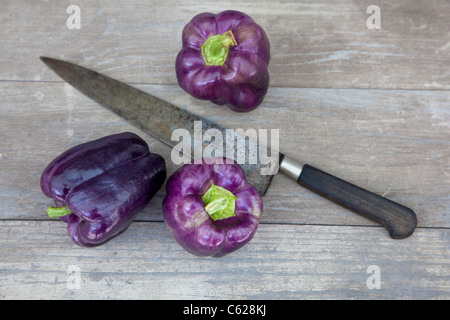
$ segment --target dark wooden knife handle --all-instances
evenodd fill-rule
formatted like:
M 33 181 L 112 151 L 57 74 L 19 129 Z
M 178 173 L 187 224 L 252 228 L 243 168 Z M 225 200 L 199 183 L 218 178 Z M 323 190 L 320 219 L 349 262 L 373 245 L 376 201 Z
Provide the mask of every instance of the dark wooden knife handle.
M 388 231 L 391 237 L 395 239 L 399 239 L 407 237 L 412 234 L 417 224 L 417 219 L 415 213 L 410 209 L 402 205 L 368 191 L 324 172 L 309 165 L 305 164 L 297 181 L 301 185 L 326 198 L 336 203 L 384 226 Z

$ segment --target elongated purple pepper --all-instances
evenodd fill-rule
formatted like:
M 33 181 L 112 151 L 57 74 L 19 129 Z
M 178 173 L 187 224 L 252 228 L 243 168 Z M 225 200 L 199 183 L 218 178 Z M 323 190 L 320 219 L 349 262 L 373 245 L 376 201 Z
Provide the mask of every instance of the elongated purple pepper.
M 179 85 L 187 92 L 198 99 L 209 100 L 219 105 L 226 104 L 235 112 L 248 112 L 259 106 L 265 97 L 269 84 L 268 66 L 270 59 L 270 44 L 264 30 L 247 15 L 241 12 L 229 10 L 218 14 L 204 13 L 197 15 L 184 27 L 182 35 L 182 48 L 176 59 L 176 72 Z
M 161 156 L 151 153 L 146 142 L 133 133 L 127 132 L 108 136 L 76 146 L 66 151 L 54 159 L 43 172 L 41 178 L 41 188 L 44 194 L 54 200 L 55 206 L 48 209 L 49 217 L 59 217 L 68 224 L 68 232 L 73 241 L 80 246 L 93 247 L 100 245 L 110 240 L 126 230 L 137 215 L 146 206 L 150 200 L 161 187 L 166 177 L 165 161 Z
M 163 216 L 165 221 L 178 243 L 189 252 L 198 256 L 204 256 L 221 257 L 242 247 L 252 239 L 258 227 L 260 217 L 263 211 L 263 200 L 257 191 L 246 179 L 245 174 L 240 165 L 235 163 L 228 164 L 224 158 L 208 158 L 203 160 L 203 164 L 187 164 L 178 169 L 168 180 L 166 186 L 166 196 L 163 202 Z

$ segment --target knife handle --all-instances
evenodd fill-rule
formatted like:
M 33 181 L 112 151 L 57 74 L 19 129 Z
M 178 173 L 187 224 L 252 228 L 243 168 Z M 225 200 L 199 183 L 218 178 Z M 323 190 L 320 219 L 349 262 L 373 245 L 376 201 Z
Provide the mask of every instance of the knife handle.
M 417 219 L 415 213 L 410 209 L 402 205 L 368 191 L 364 189 L 342 180 L 307 164 L 302 165 L 297 162 L 286 157 L 281 160 L 280 171 L 295 179 L 299 184 L 347 209 L 354 211 L 356 213 L 380 224 L 386 228 L 390 234 L 391 238 L 398 239 L 406 238 L 412 234 L 417 224 Z

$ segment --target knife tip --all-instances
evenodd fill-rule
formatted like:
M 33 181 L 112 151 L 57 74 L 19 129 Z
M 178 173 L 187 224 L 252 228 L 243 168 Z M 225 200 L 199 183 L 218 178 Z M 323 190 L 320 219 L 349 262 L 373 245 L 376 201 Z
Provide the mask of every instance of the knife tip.
M 42 62 L 47 63 L 51 58 L 43 56 L 41 56 L 39 57 Z
M 44 56 L 39 56 L 40 60 L 48 66 L 52 65 L 58 62 L 58 60 L 56 59 Z

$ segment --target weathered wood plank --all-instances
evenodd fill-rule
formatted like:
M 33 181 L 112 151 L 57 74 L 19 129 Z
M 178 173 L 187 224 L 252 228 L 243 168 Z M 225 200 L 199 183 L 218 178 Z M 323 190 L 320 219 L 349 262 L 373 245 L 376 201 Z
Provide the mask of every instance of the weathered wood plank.
M 0 234 L 8 236 L 0 238 L 0 298 L 5 299 L 235 299 L 414 299 L 448 299 L 450 290 L 449 229 L 420 229 L 410 238 L 398 241 L 387 238 L 381 228 L 365 227 L 278 225 L 265 224 L 261 225 L 252 241 L 245 247 L 221 259 L 195 257 L 184 251 L 173 239 L 165 224 L 160 222 L 133 223 L 129 229 L 119 237 L 99 248 L 82 248 L 75 246 L 67 236 L 64 223 L 55 221 L 0 221 Z M 368 267 L 374 265 L 379 268 L 380 289 L 368 289 L 367 282 L 372 273 L 367 273 Z M 79 288 L 73 280 L 79 275 Z M 79 270 L 75 275 L 67 270 Z
M 450 156 L 450 108 L 447 91 L 356 90 L 328 89 L 271 88 L 262 106 L 250 114 L 232 114 L 225 108 L 198 101 L 188 96 L 177 85 L 169 86 L 141 85 L 140 88 L 194 112 L 208 117 L 230 128 L 280 129 L 280 150 L 297 159 L 318 167 L 346 180 L 412 208 L 417 213 L 420 226 L 449 227 L 450 197 L 450 172 L 448 167 Z M 169 148 L 107 111 L 66 84 L 34 82 L 2 82 L 0 87 L 3 97 L 0 103 L 0 208 L 1 219 L 45 219 L 45 209 L 52 203 L 39 190 L 40 173 L 53 158 L 71 146 L 106 135 L 131 130 L 146 139 L 152 150 L 165 157 L 170 175 L 177 167 L 171 161 Z M 280 174 L 275 179 L 264 200 L 265 210 L 263 221 L 275 223 L 347 224 L 359 225 L 372 223 L 315 195 Z M 164 194 L 163 189 L 137 219 L 161 221 L 160 205 Z
M 45 1 L 2 1 L 0 39 L 2 46 L 0 65 L 0 296 L 4 299 L 299 299 L 450 299 L 449 235 L 450 219 L 450 91 L 450 69 L 450 4 L 447 0 L 351 1 L 226 1 L 199 4 L 195 1 L 76 1 L 81 10 L 81 30 L 69 30 L 66 25 L 68 3 Z M 68 237 L 64 223 L 46 218 L 45 209 L 52 202 L 39 191 L 40 174 L 48 162 L 67 148 L 109 134 L 131 130 L 146 139 L 151 149 L 166 158 L 170 175 L 177 167 L 170 160 L 170 149 L 100 107 L 63 82 L 38 60 L 42 54 L 73 61 L 130 83 L 191 111 L 208 117 L 230 128 L 280 129 L 280 151 L 412 208 L 418 215 L 419 229 L 405 240 L 391 240 L 384 229 L 315 195 L 282 176 L 277 176 L 264 200 L 265 211 L 256 237 L 244 248 L 222 259 L 197 258 L 187 253 L 176 243 L 162 220 L 161 207 L 164 190 L 159 193 L 124 234 L 102 247 L 91 249 L 76 247 Z M 235 114 L 224 108 L 191 98 L 176 85 L 174 61 L 179 48 L 182 28 L 194 14 L 207 11 L 216 13 L 226 9 L 245 11 L 265 28 L 272 44 L 271 87 L 262 106 L 250 114 Z M 366 7 L 375 3 L 381 8 L 381 30 L 368 30 Z M 368 289 L 369 265 L 380 269 L 381 289 Z M 80 287 L 71 281 L 70 265 L 80 271 Z M 414 90 L 366 90 L 367 88 L 408 89 Z
M 81 29 L 70 30 L 65 26 L 69 15 L 66 11 L 69 4 L 62 2 L 18 1 L 2 1 L 0 38 L 3 53 L 0 57 L 0 80 L 60 80 L 37 59 L 41 55 L 48 55 L 69 60 L 102 70 L 132 83 L 176 84 L 174 65 L 176 55 L 180 49 L 182 27 L 196 14 L 207 11 L 217 13 L 226 9 L 235 9 L 248 13 L 266 30 L 271 43 L 272 58 L 270 68 L 271 86 L 342 88 L 450 89 L 450 3 L 446 0 L 397 1 L 381 0 L 376 2 L 381 12 L 381 30 L 368 30 L 366 23 L 371 14 L 367 14 L 367 9 L 374 1 L 343 1 L 326 0 L 301 2 L 297 1 L 230 1 L 212 2 L 199 5 L 197 1 L 151 1 L 129 0 L 126 4 L 116 1 L 101 0 L 95 2 L 83 0 L 76 1 L 81 10 Z

